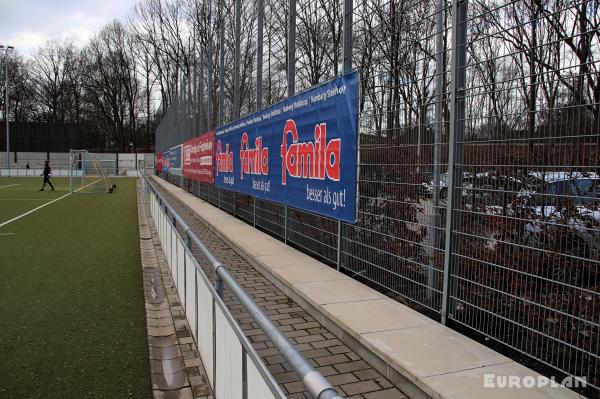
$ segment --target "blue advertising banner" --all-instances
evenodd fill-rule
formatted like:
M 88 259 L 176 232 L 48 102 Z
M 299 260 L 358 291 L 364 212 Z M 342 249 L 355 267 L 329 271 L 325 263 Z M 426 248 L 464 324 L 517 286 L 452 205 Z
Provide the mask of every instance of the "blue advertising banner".
M 170 173 L 177 172 L 181 172 L 182 166 L 182 145 L 180 145 L 173 147 L 169 150 L 169 165 Z M 176 173 L 179 174 L 181 173 Z
M 293 97 L 215 130 L 215 183 L 217 187 L 247 194 L 352 223 L 356 221 L 358 73 L 353 72 Z
M 168 173 L 169 171 L 170 150 L 169 150 L 162 152 L 162 170 L 164 173 Z

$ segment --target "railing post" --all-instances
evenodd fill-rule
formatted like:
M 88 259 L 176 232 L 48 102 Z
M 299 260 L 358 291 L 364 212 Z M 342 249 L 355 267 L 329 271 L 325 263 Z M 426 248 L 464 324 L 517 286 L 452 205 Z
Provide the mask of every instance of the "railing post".
M 196 269 L 194 267 L 194 305 L 195 319 L 196 343 L 197 341 L 198 343 L 200 334 L 199 329 L 199 324 L 198 317 L 199 313 L 198 304 L 198 273 Z M 191 256 L 193 256 L 192 253 Z
M 186 239 L 186 246 L 191 252 L 192 248 L 192 241 L 189 235 L 187 229 L 185 233 Z
M 213 386 L 214 392 L 216 392 L 217 378 L 217 369 L 216 358 L 217 354 L 216 341 L 216 333 L 217 335 L 216 326 L 216 302 L 214 296 L 211 296 L 212 308 L 212 337 L 213 351 L 212 349 L 213 357 Z
M 214 284 L 214 288 L 219 297 L 219 298 L 224 299 L 224 284 L 222 279 L 218 272 L 218 268 L 214 270 L 215 275 Z
M 185 255 L 185 249 L 182 254 L 183 255 L 179 254 L 179 247 L 180 246 L 176 245 L 177 260 L 177 264 L 178 264 L 179 256 L 184 256 L 183 257 L 183 266 L 184 264 L 183 271 L 184 276 L 183 283 L 183 298 L 184 299 L 180 298 L 180 303 L 182 303 L 186 302 L 187 296 L 187 258 Z M 190 305 L 186 303 L 184 310 L 188 308 L 189 306 Z
M 462 201 L 463 162 L 465 118 L 465 96 L 466 74 L 467 0 L 452 0 L 452 67 L 450 111 L 450 129 L 448 146 L 449 150 L 448 161 L 448 190 L 446 215 L 445 238 L 444 271 L 441 322 L 445 324 L 452 315 L 453 306 L 451 297 L 456 288 L 451 280 L 451 276 L 457 267 L 454 254 L 458 252 L 459 240 L 453 233 L 460 228 L 460 213 L 455 211 L 460 209 Z
M 242 345 L 241 349 L 242 369 L 242 399 L 247 399 L 248 397 L 248 379 L 247 360 L 246 351 Z

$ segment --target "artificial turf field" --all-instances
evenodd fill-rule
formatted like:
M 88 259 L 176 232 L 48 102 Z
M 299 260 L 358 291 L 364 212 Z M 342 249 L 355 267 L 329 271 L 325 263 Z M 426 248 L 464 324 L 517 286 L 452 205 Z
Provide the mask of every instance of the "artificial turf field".
M 141 268 L 135 178 L 119 178 L 110 181 L 118 186 L 114 194 L 72 194 L 0 228 L 0 398 L 146 398 L 150 396 L 150 389 Z M 68 178 L 51 179 L 57 190 L 40 192 L 41 178 L 11 178 L 0 178 L 0 225 L 21 214 L 68 193 Z

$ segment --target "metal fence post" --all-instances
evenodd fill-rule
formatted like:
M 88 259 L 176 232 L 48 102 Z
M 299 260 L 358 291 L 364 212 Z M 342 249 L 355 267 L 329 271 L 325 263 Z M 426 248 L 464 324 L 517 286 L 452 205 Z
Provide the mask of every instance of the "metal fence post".
M 456 268 L 456 259 L 453 255 L 458 251 L 459 239 L 452 233 L 460 228 L 460 213 L 455 211 L 460 209 L 462 201 L 463 162 L 465 118 L 465 92 L 466 76 L 467 0 L 453 0 L 452 5 L 452 72 L 450 95 L 450 121 L 448 167 L 448 190 L 446 215 L 445 238 L 444 271 L 441 322 L 445 324 L 448 318 L 452 316 L 452 300 L 451 296 L 456 287 L 450 287 L 455 284 L 451 279 L 451 275 Z
M 258 111 L 262 109 L 263 69 L 263 39 L 264 17 L 264 0 L 258 0 L 257 7 L 258 7 L 257 22 L 257 26 L 258 30 L 257 35 L 257 51 L 256 92 L 256 110 Z
M 353 0 L 344 0 L 344 9 L 343 32 L 343 74 L 348 73 L 352 70 L 353 54 Z
M 234 78 L 233 101 L 233 113 L 234 111 L 233 119 L 236 120 L 240 118 L 241 103 L 240 80 L 240 58 L 241 36 L 241 0 L 236 0 L 234 4 L 235 6 L 235 42 L 234 65 Z
M 198 103 L 196 107 L 199 111 L 199 127 L 198 131 L 202 132 L 206 131 L 206 112 L 204 98 L 204 62 L 203 57 L 205 56 L 204 51 L 201 50 L 200 53 L 199 72 L 198 70 L 199 76 L 198 99 Z
M 344 0 L 344 9 L 343 32 L 343 74 L 349 73 L 352 69 L 353 55 L 353 27 L 352 23 L 353 19 L 353 0 Z M 341 264 L 341 229 L 342 225 L 340 219 L 337 222 L 337 245 L 336 264 L 336 268 L 339 272 Z
M 288 48 L 287 59 L 288 97 L 295 95 L 295 82 L 296 68 L 295 64 L 296 58 L 296 0 L 289 0 L 288 30 Z
M 296 0 L 289 0 L 288 29 L 288 48 L 287 59 L 288 97 L 295 95 L 295 82 L 296 68 L 295 64 L 296 58 Z M 288 243 L 288 206 L 285 204 L 284 211 L 284 243 Z
M 218 7 L 218 11 L 220 27 L 219 42 L 219 54 L 220 58 L 219 67 L 219 92 L 218 101 L 219 111 L 218 124 L 222 125 L 224 121 L 224 86 L 225 82 L 224 59 L 224 44 L 225 28 L 223 10 L 224 5 L 223 0 L 219 0 Z M 220 206 L 220 198 L 219 200 L 219 208 Z
M 443 103 L 445 84 L 445 43 L 444 39 L 445 29 L 445 8 L 446 0 L 438 0 L 436 7 L 436 63 L 435 72 L 436 76 L 435 85 L 435 91 L 436 101 L 435 108 L 433 170 L 433 184 L 431 217 L 428 235 L 430 238 L 428 281 L 427 299 L 432 302 L 434 290 L 436 286 L 435 259 L 436 252 L 439 248 L 439 232 L 438 228 L 440 224 L 439 197 L 440 187 L 441 145 L 443 126 Z
M 339 272 L 340 269 L 341 261 L 341 228 L 342 224 L 340 220 L 338 220 L 337 223 L 337 249 L 336 264 L 336 268 Z
M 186 118 L 187 135 L 186 140 L 187 140 L 195 135 L 194 131 L 190 117 L 194 108 L 196 108 L 194 102 L 192 95 L 192 81 L 191 70 L 186 80 L 187 82 L 187 94 L 186 109 L 185 120 Z
M 286 204 L 284 207 L 284 243 L 287 244 L 288 236 L 287 231 L 288 233 L 288 207 Z
M 192 70 L 193 74 L 193 94 L 194 104 L 199 104 L 198 97 L 198 89 L 199 81 L 198 77 L 197 64 L 194 59 L 194 61 Z M 193 116 L 193 128 L 195 132 L 199 132 L 200 128 L 198 114 L 198 107 L 194 106 L 191 112 Z
M 209 27 L 211 34 L 208 38 L 207 59 L 207 122 L 207 130 L 210 131 L 213 126 L 213 109 L 212 104 L 213 82 L 212 42 L 212 27 Z M 208 1 L 208 19 L 212 24 L 212 1 Z

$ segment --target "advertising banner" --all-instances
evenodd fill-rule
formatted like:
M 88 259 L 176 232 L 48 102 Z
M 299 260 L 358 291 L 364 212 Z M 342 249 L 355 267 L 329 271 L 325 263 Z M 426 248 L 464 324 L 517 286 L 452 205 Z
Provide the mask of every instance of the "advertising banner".
M 354 72 L 309 90 L 215 130 L 215 183 L 218 187 L 251 195 L 352 223 L 356 221 L 357 130 L 358 74 Z
M 162 153 L 162 170 L 164 173 L 168 173 L 170 168 L 170 150 L 167 150 Z
M 182 144 L 172 147 L 169 151 L 169 173 L 179 175 L 181 175 L 182 163 Z
M 214 131 L 210 131 L 183 143 L 183 176 L 190 179 L 210 184 L 214 184 L 214 165 L 213 161 L 214 137 Z
M 155 164 L 156 169 L 156 173 L 162 172 L 163 168 L 163 160 L 162 153 L 158 153 L 156 156 L 156 166 Z

